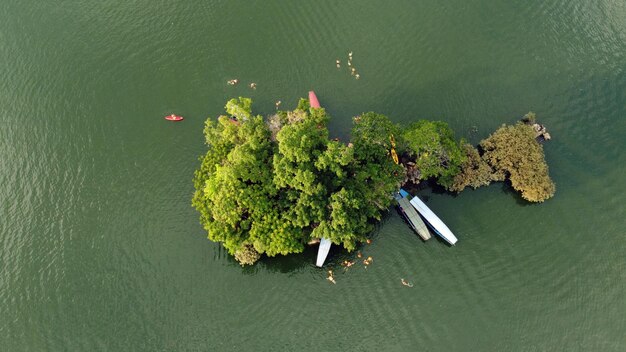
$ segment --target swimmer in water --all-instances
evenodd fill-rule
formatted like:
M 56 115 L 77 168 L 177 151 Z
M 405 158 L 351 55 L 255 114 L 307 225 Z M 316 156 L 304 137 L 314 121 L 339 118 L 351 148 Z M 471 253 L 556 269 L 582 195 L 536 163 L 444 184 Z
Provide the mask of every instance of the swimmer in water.
M 402 285 L 409 287 L 413 287 L 413 284 L 412 284 L 408 282 L 403 278 L 401 278 L 401 281 Z
M 328 280 L 334 284 L 336 284 L 336 282 L 333 276 L 333 272 L 334 271 L 330 270 L 328 271 L 329 275 L 327 278 L 327 280 Z
M 365 259 L 364 258 L 363 262 L 366 267 L 371 264 L 373 260 L 372 257 L 369 257 Z

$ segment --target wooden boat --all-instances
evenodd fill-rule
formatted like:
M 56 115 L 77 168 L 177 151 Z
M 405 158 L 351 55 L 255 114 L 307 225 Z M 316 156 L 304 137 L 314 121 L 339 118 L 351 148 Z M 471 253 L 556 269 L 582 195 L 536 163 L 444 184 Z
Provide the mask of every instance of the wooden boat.
M 410 203 L 422 216 L 434 231 L 442 238 L 451 245 L 455 245 L 457 239 L 448 227 L 444 224 L 442 220 L 433 213 L 426 205 L 423 201 L 416 196 L 411 199 Z
M 411 204 L 408 198 L 409 194 L 402 189 L 393 197 L 397 200 L 399 210 L 414 231 L 425 241 L 431 238 L 431 235 L 426 225 L 420 217 L 415 209 Z
M 331 247 L 332 242 L 328 239 L 324 238 L 322 238 L 320 242 L 320 243 L 317 256 L 316 265 L 318 267 L 322 267 L 328 254 Z

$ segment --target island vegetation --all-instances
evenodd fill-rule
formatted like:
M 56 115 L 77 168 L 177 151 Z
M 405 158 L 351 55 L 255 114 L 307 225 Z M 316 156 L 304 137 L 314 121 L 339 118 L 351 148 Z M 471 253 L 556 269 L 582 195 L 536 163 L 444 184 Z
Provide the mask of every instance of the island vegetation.
M 548 167 L 544 155 L 543 146 L 537 141 L 550 138 L 543 127 L 535 122 L 535 114 L 529 113 L 521 121 L 514 125 L 503 125 L 487 138 L 480 142 L 477 149 L 466 143 L 462 143 L 466 158 L 462 164 L 460 172 L 455 175 L 449 190 L 459 192 L 468 186 L 475 188 L 489 184 L 494 181 L 509 181 L 514 189 L 520 192 L 523 198 L 532 202 L 543 202 L 554 195 L 556 186 L 549 176 Z
M 392 203 L 392 196 L 402 185 L 432 179 L 450 191 L 459 192 L 468 186 L 476 188 L 494 181 L 510 180 L 512 186 L 531 202 L 543 201 L 554 194 L 554 185 L 549 178 L 542 147 L 535 139 L 532 127 L 522 123 L 512 126 L 502 126 L 476 148 L 462 140 L 457 141 L 452 130 L 445 122 L 420 120 L 404 128 L 394 123 L 386 116 L 370 111 L 354 118 L 349 143 L 331 138 L 327 126 L 329 117 L 323 108 L 311 108 L 307 100 L 302 98 L 294 111 L 279 111 L 266 119 L 251 112 L 252 101 L 246 97 L 228 101 L 225 107 L 227 114 L 214 119 L 207 119 L 204 130 L 208 150 L 194 176 L 195 191 L 191 203 L 200 212 L 200 220 L 210 240 L 221 243 L 242 265 L 255 263 L 263 253 L 268 256 L 302 252 L 306 244 L 324 237 L 352 252 L 364 240 Z

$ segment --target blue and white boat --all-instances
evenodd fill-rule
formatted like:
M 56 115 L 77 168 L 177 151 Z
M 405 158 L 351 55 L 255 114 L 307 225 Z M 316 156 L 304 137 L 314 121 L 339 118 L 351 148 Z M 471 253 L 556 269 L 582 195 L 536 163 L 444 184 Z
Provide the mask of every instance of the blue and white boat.
M 456 245 L 457 239 L 448 227 L 444 224 L 442 220 L 433 213 L 426 205 L 423 201 L 416 196 L 411 199 L 410 203 L 422 216 L 434 231 L 437 234 L 447 242 L 452 245 Z

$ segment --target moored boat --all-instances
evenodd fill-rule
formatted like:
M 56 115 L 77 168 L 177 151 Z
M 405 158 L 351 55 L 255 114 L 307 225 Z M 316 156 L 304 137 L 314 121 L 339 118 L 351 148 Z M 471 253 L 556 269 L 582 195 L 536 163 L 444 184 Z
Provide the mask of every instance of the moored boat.
M 416 196 L 411 199 L 410 203 L 422 216 L 434 231 L 449 244 L 454 245 L 457 241 L 457 239 L 448 227 L 444 224 L 442 220 L 433 213 L 426 205 L 423 201 Z
M 322 267 L 328 254 L 331 247 L 332 242 L 328 239 L 324 238 L 321 238 L 316 261 L 316 266 L 321 267 Z
M 314 92 L 315 91 L 309 91 L 309 102 L 311 107 L 316 108 L 321 108 L 320 104 Z
M 415 209 L 411 204 L 408 198 L 409 194 L 401 188 L 400 191 L 394 195 L 395 200 L 397 201 L 399 210 L 414 231 L 425 241 L 431 238 L 430 232 L 423 221 L 420 217 Z

